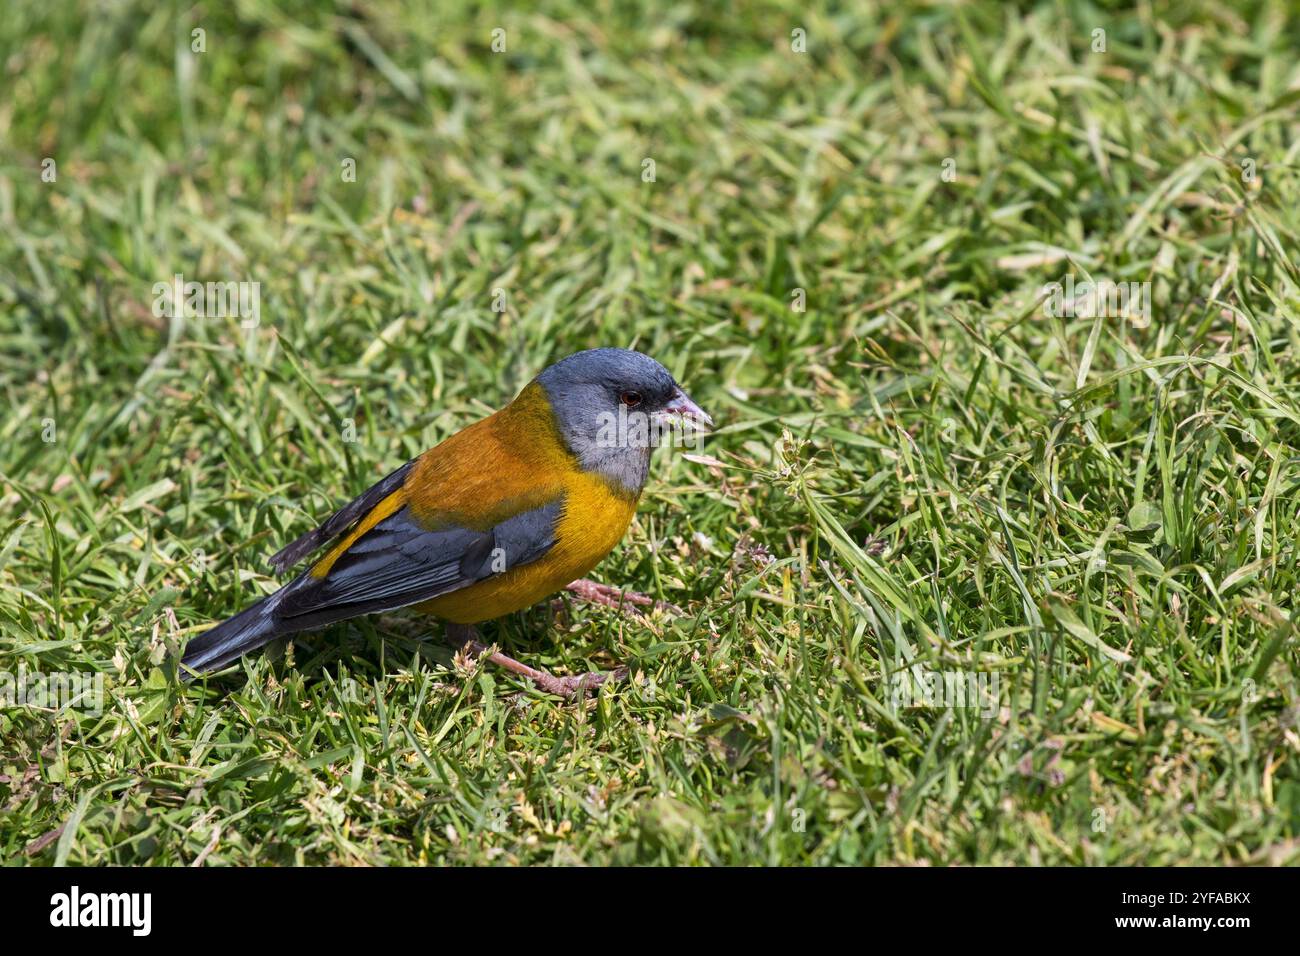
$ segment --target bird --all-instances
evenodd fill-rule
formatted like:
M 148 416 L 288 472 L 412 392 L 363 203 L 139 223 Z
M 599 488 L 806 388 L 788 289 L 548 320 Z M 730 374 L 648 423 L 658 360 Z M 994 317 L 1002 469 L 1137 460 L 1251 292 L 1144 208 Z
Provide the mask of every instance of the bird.
M 522 610 L 566 588 L 587 599 L 614 605 L 656 603 L 644 596 L 584 578 L 620 541 L 631 523 L 648 476 L 651 452 L 668 434 L 700 435 L 714 423 L 658 361 L 640 352 L 621 348 L 598 348 L 572 354 L 543 369 L 505 408 L 469 425 L 398 468 L 270 558 L 270 565 L 281 574 L 325 548 L 294 580 L 188 641 L 179 665 L 186 680 L 219 670 L 275 639 L 364 615 L 409 608 L 444 620 L 451 641 L 480 655 L 489 650 L 477 641 L 475 625 Z M 557 677 L 494 651 L 486 659 L 532 681 L 542 691 L 568 697 L 594 690 L 620 671 Z

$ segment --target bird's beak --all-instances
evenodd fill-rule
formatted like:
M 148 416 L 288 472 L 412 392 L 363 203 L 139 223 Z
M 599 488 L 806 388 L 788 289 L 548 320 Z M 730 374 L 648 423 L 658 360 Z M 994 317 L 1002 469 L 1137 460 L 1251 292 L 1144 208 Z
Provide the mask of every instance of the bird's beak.
M 711 417 L 698 406 L 679 386 L 676 388 L 672 397 L 662 410 L 663 414 L 677 416 L 684 421 L 690 421 L 698 427 L 710 428 L 714 425 Z

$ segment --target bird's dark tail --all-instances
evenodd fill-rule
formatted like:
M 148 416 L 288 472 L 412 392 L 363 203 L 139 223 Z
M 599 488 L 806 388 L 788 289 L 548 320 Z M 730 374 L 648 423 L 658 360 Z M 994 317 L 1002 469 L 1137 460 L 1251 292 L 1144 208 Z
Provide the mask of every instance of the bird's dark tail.
M 256 602 L 237 614 L 189 641 L 181 661 L 183 678 L 190 681 L 195 675 L 220 669 L 242 656 L 265 645 L 277 637 L 290 632 L 277 621 L 274 611 L 284 592 L 277 592 Z

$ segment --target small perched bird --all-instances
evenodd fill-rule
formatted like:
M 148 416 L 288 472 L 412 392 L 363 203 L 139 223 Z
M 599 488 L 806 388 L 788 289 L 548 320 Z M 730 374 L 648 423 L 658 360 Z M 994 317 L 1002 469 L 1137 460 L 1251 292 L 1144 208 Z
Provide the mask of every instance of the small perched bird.
M 449 637 L 480 652 L 472 625 L 523 609 L 566 587 L 584 597 L 616 605 L 624 601 L 646 605 L 650 599 L 582 579 L 621 540 L 632 519 L 647 476 L 652 447 L 668 426 L 707 427 L 713 423 L 658 362 L 636 351 L 606 348 L 575 353 L 543 370 L 507 407 L 469 426 L 391 473 L 322 523 L 275 554 L 269 562 L 281 573 L 328 543 L 334 544 L 297 579 L 188 642 L 181 664 L 187 676 L 216 670 L 274 639 L 362 615 L 411 606 L 447 621 Z M 497 653 L 490 660 L 534 681 L 543 690 L 565 696 L 600 685 L 609 675 L 595 673 L 561 679 Z

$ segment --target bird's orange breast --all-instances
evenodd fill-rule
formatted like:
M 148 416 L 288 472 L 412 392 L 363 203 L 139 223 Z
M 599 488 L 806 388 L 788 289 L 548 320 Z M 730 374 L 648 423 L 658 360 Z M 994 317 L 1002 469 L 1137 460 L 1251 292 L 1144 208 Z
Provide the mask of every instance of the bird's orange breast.
M 562 441 L 542 387 L 533 383 L 505 409 L 447 439 L 420 459 L 404 489 L 412 511 L 427 527 L 455 525 L 485 530 L 517 513 L 561 500 L 561 513 L 556 525 L 556 542 L 543 557 L 419 605 L 418 609 L 456 623 L 477 623 L 532 606 L 588 572 L 622 539 L 636 511 L 637 497 L 615 489 L 602 477 L 582 471 Z
M 636 502 L 611 493 L 603 480 L 579 473 L 566 479 L 563 509 L 558 522 L 555 545 L 541 558 L 419 605 L 419 609 L 457 623 L 470 624 L 492 619 L 533 605 L 562 589 L 574 580 L 582 577 L 604 558 L 623 537 L 635 512 Z

